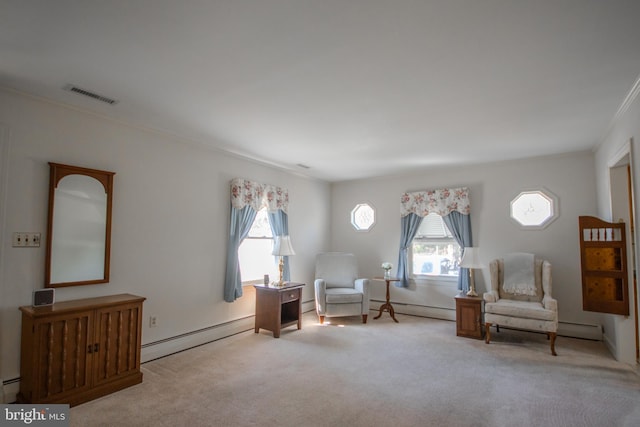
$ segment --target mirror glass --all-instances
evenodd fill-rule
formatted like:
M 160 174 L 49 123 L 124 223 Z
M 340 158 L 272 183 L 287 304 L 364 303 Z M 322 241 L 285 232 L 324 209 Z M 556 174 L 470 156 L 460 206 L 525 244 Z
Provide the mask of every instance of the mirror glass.
M 109 282 L 109 272 L 110 224 L 112 173 L 55 164 L 51 164 L 51 179 L 47 252 L 46 287 L 69 286 Z

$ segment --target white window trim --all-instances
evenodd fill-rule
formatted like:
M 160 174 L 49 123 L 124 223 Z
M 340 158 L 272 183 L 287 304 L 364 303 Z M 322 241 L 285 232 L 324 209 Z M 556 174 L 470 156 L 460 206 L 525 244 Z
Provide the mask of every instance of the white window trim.
M 542 187 L 532 188 L 523 190 L 511 198 L 509 209 L 509 215 L 512 222 L 524 230 L 541 230 L 547 227 L 559 217 L 559 208 L 558 197 L 546 188 Z M 531 194 L 536 193 L 547 199 L 550 203 L 551 215 L 544 220 L 541 224 L 531 225 L 524 224 L 514 217 L 513 206 L 517 199 L 526 194 Z
M 355 231 L 360 232 L 367 232 L 371 230 L 375 226 L 376 222 L 376 218 L 377 214 L 376 209 L 371 203 L 367 202 L 357 203 L 351 211 L 350 216 L 350 220 L 351 224 Z M 356 223 L 355 216 L 357 210 L 364 206 L 368 206 L 372 211 L 372 223 L 366 228 L 360 228 Z

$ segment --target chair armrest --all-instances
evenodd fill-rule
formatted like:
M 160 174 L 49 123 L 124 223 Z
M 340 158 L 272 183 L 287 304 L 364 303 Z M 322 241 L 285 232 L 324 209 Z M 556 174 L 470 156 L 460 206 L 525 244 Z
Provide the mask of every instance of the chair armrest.
M 552 283 L 551 266 L 550 262 L 544 260 L 542 266 L 542 284 L 543 292 L 545 296 L 552 296 Z
M 355 279 L 354 288 L 359 291 L 363 293 L 362 314 L 368 314 L 369 310 L 370 292 L 370 280 L 365 278 Z
M 359 291 L 368 294 L 370 285 L 370 280 L 365 278 L 359 278 L 361 279 L 356 279 L 354 283 L 354 288 Z
M 493 303 L 498 301 L 499 299 L 499 295 L 497 291 L 496 290 L 492 290 L 483 294 L 483 298 L 485 302 Z
M 316 305 L 316 309 L 319 314 L 324 314 L 326 307 L 326 283 L 324 279 L 316 279 L 314 282 L 315 295 Z
M 542 303 L 545 309 L 558 312 L 557 304 L 557 300 L 547 295 L 545 295 L 542 301 Z

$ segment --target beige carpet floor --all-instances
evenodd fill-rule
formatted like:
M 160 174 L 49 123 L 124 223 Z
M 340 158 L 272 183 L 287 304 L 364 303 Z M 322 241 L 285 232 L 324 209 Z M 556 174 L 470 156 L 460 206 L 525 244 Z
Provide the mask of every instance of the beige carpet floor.
M 631 367 L 614 361 L 601 342 L 558 337 L 556 345 L 558 357 L 550 356 L 546 335 L 502 329 L 499 334 L 492 331 L 492 344 L 486 345 L 483 341 L 456 337 L 454 322 L 399 315 L 397 324 L 387 315 L 362 325 L 357 317 L 332 319 L 329 325 L 319 326 L 314 313 L 306 313 L 302 330 L 287 327 L 277 340 L 267 331 L 243 333 L 167 357 L 143 364 L 144 383 L 71 409 L 71 426 L 462 426 L 640 426 L 640 377 Z

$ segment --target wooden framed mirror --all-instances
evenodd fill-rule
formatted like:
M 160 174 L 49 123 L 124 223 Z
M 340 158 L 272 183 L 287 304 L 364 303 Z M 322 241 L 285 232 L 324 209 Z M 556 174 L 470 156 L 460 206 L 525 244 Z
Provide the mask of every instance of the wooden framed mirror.
M 45 286 L 50 288 L 105 283 L 109 283 L 109 273 L 113 177 L 116 173 L 54 163 L 50 163 L 50 173 L 45 278 Z

